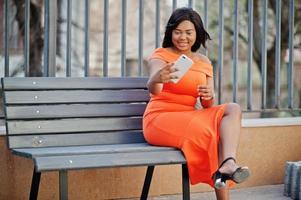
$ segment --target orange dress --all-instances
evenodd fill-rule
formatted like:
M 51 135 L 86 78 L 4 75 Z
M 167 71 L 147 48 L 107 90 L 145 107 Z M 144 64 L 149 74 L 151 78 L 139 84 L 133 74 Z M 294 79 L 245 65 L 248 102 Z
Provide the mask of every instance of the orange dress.
M 219 125 L 224 113 L 225 105 L 213 106 L 209 108 L 196 110 L 195 105 L 198 97 L 197 90 L 197 86 L 201 84 L 206 84 L 206 76 L 213 77 L 213 70 L 211 65 L 199 60 L 194 63 L 183 77 L 177 84 L 171 83 L 165 83 L 161 92 L 156 95 L 151 95 L 151 99 L 146 108 L 143 119 L 143 128 L 144 136 L 148 143 L 154 145 L 175 147 L 181 149 L 187 161 L 190 180 L 191 184 L 196 184 L 202 182 L 213 186 L 212 175 L 218 168 L 218 153 L 219 131 Z M 160 59 L 169 62 L 173 62 L 177 59 L 179 55 L 169 51 L 164 48 L 157 48 L 149 59 Z

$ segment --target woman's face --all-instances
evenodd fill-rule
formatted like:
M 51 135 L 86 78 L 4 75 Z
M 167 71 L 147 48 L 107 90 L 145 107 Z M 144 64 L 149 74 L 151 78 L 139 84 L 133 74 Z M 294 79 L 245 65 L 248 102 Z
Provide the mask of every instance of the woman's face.
M 191 47 L 192 47 L 196 40 L 196 32 L 195 27 L 193 23 L 187 20 L 183 21 L 172 31 L 172 42 L 175 48 L 180 51 L 186 51 L 184 52 L 191 51 Z

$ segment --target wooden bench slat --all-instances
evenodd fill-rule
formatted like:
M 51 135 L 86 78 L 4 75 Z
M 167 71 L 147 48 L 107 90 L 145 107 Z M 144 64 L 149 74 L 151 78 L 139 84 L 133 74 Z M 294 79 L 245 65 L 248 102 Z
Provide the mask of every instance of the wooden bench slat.
M 132 88 L 146 88 L 147 77 L 127 77 L 123 78 L 117 77 L 88 77 L 90 78 L 84 77 L 72 77 L 67 78 L 63 77 L 25 77 L 27 78 L 21 77 L 7 77 L 2 79 L 4 86 L 6 90 L 33 90 L 38 89 L 36 90 L 47 89 L 99 89 Z
M 5 101 L 6 104 L 17 104 L 15 105 L 24 104 L 48 104 L 71 103 L 107 103 L 120 102 L 118 103 L 125 102 L 147 102 L 150 98 L 147 90 L 103 90 L 99 91 L 87 90 L 56 90 L 54 91 L 10 91 L 5 93 L 6 100 Z
M 9 148 L 28 148 L 33 147 L 37 148 L 42 147 L 52 147 L 50 146 L 57 147 L 64 146 L 87 145 L 97 145 L 120 144 L 127 143 L 125 144 L 134 143 L 140 143 L 145 142 L 144 136 L 141 131 L 120 131 L 116 132 L 112 132 L 90 133 L 64 134 L 39 135 L 28 135 L 8 136 L 9 142 L 8 141 Z
M 44 171 L 68 169 L 76 169 L 99 168 L 110 167 L 141 166 L 147 165 L 170 164 L 175 164 L 186 163 L 185 159 L 181 151 L 175 150 L 170 150 L 163 153 L 161 151 L 149 152 L 138 152 L 122 153 L 100 154 L 75 155 L 57 156 L 52 156 L 38 157 L 34 158 L 35 166 L 36 171 Z
M 7 107 L 7 119 L 37 119 L 46 118 L 50 119 L 57 118 L 80 117 L 97 117 L 120 116 L 132 116 L 143 115 L 146 105 L 145 103 L 135 103 L 130 104 L 84 104 L 56 105 L 20 106 L 11 106 Z
M 23 148 L 13 149 L 13 152 L 17 155 L 24 156 L 30 158 L 38 157 L 43 156 L 53 156 L 58 155 L 62 156 L 67 155 L 94 154 L 115 153 L 119 153 L 124 152 L 122 153 L 131 152 L 135 152 L 135 151 L 139 152 L 160 151 L 175 150 L 175 148 L 169 147 L 164 147 L 152 146 L 147 143 L 134 143 L 130 144 L 124 144 L 102 145 L 93 145 L 79 146 L 59 147 L 55 147 L 33 148 Z
M 7 126 L 9 135 L 26 134 L 32 134 L 63 133 L 74 133 L 78 132 L 101 131 L 106 131 L 129 130 L 133 130 L 142 129 L 142 116 L 136 117 L 128 118 L 130 117 L 118 118 L 81 118 L 50 120 L 23 121 L 16 120 L 12 120 L 7 122 Z

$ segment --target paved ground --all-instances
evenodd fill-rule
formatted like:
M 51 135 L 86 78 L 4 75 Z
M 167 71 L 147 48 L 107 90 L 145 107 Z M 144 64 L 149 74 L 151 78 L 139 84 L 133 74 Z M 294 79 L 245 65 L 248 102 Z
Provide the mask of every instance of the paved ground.
M 291 198 L 283 196 L 283 185 L 267 185 L 269 186 L 264 186 L 249 188 L 233 190 L 231 190 L 231 200 L 291 200 Z M 215 200 L 215 196 L 213 192 L 208 192 L 206 193 L 192 193 L 191 196 L 191 200 Z M 180 200 L 182 199 L 181 195 L 173 195 L 169 196 L 163 196 L 151 198 L 148 199 L 152 200 Z

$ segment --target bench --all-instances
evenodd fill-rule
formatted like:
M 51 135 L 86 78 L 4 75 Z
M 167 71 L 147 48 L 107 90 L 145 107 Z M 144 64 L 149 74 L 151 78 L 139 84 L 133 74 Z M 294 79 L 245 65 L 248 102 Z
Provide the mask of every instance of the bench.
M 145 179 L 140 199 L 147 199 L 149 189 L 155 165 L 182 164 L 182 178 L 183 200 L 190 200 L 188 171 L 185 159 L 181 151 L 174 148 L 151 146 L 145 140 L 142 133 L 142 116 L 149 98 L 146 83 L 147 79 L 141 77 L 137 78 L 89 77 L 82 78 L 28 77 L 24 78 L 6 77 L 2 80 L 2 87 L 6 125 L 6 135 L 8 147 L 14 155 L 25 157 L 33 160 L 34 166 L 29 199 L 37 199 L 39 188 L 41 173 L 47 171 L 59 171 L 59 193 L 60 199 L 68 199 L 68 170 L 73 170 L 95 168 L 128 167 L 135 166 L 147 166 Z

